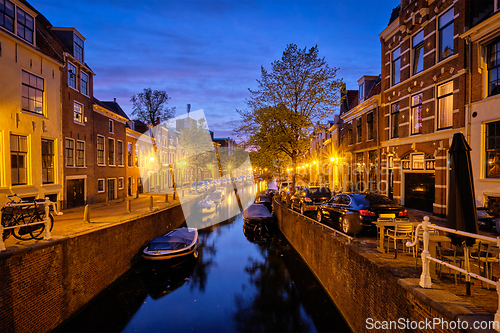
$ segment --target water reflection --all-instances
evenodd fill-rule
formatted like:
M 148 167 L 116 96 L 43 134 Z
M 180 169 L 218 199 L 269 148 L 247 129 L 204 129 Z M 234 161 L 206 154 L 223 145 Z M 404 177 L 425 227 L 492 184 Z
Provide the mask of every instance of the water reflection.
M 259 331 L 282 332 L 312 332 L 317 331 L 344 332 L 350 330 L 327 296 L 299 257 L 278 231 L 258 235 L 244 234 L 242 218 L 241 214 L 218 224 L 199 230 L 199 257 L 171 269 L 161 262 L 142 262 L 135 266 L 76 317 L 59 330 L 63 332 L 89 332 L 104 331 L 141 332 L 250 332 Z

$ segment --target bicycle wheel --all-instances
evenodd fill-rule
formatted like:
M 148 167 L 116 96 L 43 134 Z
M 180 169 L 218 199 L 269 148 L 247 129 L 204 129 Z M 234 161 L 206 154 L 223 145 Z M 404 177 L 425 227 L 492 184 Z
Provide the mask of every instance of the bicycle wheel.
M 32 238 L 39 240 L 43 239 L 43 237 L 45 229 L 45 225 L 46 224 L 43 223 L 39 224 L 33 225 L 29 227 L 29 232 Z M 30 223 L 42 222 L 45 219 L 43 217 L 37 214 L 34 214 L 30 220 Z
M 30 233 L 33 226 L 32 227 L 28 226 L 27 226 L 30 222 L 32 215 L 28 215 L 23 213 L 17 216 L 14 221 L 16 223 L 13 225 L 19 226 L 19 228 L 12 229 L 13 231 L 13 235 L 16 239 L 21 240 L 28 240 L 32 239 L 32 235 Z

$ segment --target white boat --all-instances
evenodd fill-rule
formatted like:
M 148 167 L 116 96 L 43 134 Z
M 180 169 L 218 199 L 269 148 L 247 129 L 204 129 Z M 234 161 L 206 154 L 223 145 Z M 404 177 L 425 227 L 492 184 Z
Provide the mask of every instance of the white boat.
M 198 231 L 194 228 L 186 228 L 185 227 L 176 229 L 161 237 L 154 238 L 143 251 L 143 257 L 148 260 L 163 260 L 184 257 L 192 254 L 197 255 L 198 237 Z

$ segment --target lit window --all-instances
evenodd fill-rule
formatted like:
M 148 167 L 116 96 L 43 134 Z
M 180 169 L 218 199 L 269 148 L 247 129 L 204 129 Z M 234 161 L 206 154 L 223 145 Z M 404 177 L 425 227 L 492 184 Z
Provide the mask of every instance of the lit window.
M 416 34 L 413 38 L 413 47 L 414 55 L 413 70 L 413 74 L 419 73 L 423 70 L 423 66 L 424 44 L 424 32 L 423 30 Z
M 398 138 L 399 136 L 399 105 L 400 104 L 396 103 L 391 105 L 391 138 Z
M 27 136 L 10 135 L 11 166 L 11 181 L 12 185 L 22 185 L 27 184 Z
M 485 144 L 486 148 L 486 178 L 500 178 L 500 121 L 499 121 L 486 124 L 486 140 Z
M 99 192 L 103 192 L 105 191 L 104 186 L 104 179 L 98 179 L 97 190 Z
M 121 176 L 118 180 L 118 187 L 119 189 L 123 189 L 124 187 L 124 178 L 122 177 Z
M 354 143 L 353 132 L 352 123 L 351 121 L 348 125 L 348 144 L 351 145 Z
M 0 0 L 0 26 L 1 26 L 12 32 L 14 32 L 14 5 L 11 1 L 7 0 Z
M 401 60 L 400 58 L 400 48 L 398 48 L 392 52 L 392 85 L 397 85 L 400 81 Z
M 43 113 L 43 103 L 44 83 L 44 79 L 41 78 L 24 71 L 22 71 L 22 110 L 26 111 L 35 112 L 41 114 Z
M 85 165 L 85 143 L 82 141 L 77 141 L 76 146 L 76 166 L 79 167 L 84 167 Z
M 489 94 L 490 96 L 495 95 L 500 93 L 500 39 L 496 39 L 495 41 L 488 46 L 488 70 Z
M 438 129 L 448 128 L 452 126 L 453 106 L 453 82 L 451 81 L 442 85 L 438 86 Z
M 66 139 L 65 148 L 66 154 L 66 166 L 72 167 L 73 165 L 74 167 L 74 140 L 72 139 Z
M 17 35 L 23 39 L 30 43 L 34 43 L 33 42 L 34 20 L 32 16 L 28 14 L 21 9 L 17 7 Z
M 411 102 L 411 134 L 416 134 L 421 133 L 422 125 L 422 93 L 412 96 Z
M 76 89 L 77 89 L 76 84 L 76 67 L 70 63 L 68 63 L 68 85 L 73 88 Z
M 85 95 L 88 95 L 88 75 L 86 73 L 82 72 L 81 73 L 81 93 Z
M 138 145 L 135 145 L 135 149 L 134 164 L 135 167 L 138 167 L 138 163 L 139 153 Z
M 362 142 L 362 119 L 360 118 L 358 118 L 356 122 L 357 124 L 357 141 L 358 143 Z
M 133 160 L 132 155 L 132 143 L 128 143 L 127 150 L 128 148 L 127 155 L 127 163 L 128 167 L 132 167 Z
M 108 165 L 115 165 L 115 154 L 114 139 L 110 138 L 108 138 Z
M 100 165 L 104 165 L 104 137 L 102 136 L 97 136 L 97 164 Z
M 454 9 L 452 8 L 439 17 L 439 60 L 442 60 L 453 54 L 454 54 Z
M 75 102 L 74 105 L 74 122 L 78 123 L 83 124 L 83 105 L 80 104 Z
M 54 183 L 54 144 L 53 140 L 42 139 L 42 182 L 45 184 L 50 183 Z
M 75 34 L 74 37 L 74 57 L 78 60 L 83 63 L 83 51 L 84 43 L 82 39 L 80 38 Z
M 373 117 L 373 112 L 367 114 L 367 140 L 372 140 L 373 138 L 373 130 L 374 126 Z

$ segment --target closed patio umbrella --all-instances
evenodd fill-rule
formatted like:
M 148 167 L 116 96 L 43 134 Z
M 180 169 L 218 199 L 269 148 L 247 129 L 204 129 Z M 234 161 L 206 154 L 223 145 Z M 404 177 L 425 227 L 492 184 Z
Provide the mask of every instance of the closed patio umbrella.
M 470 147 L 461 132 L 454 133 L 452 145 L 449 150 L 451 171 L 450 174 L 449 184 L 447 226 L 449 228 L 476 234 L 478 233 L 478 227 L 472 171 L 472 166 L 470 156 Z M 475 238 L 465 237 L 465 269 L 469 272 L 469 247 L 475 243 Z M 464 236 L 459 236 L 455 234 L 450 234 L 452 244 L 460 246 L 464 240 Z M 470 276 L 466 275 L 466 294 L 470 297 Z

